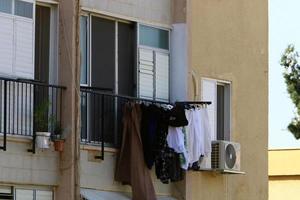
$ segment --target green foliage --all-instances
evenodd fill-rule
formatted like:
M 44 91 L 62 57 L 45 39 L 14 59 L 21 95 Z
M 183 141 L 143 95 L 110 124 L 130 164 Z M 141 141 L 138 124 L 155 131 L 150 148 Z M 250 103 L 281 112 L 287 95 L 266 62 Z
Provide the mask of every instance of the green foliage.
M 288 126 L 288 130 L 293 134 L 296 139 L 300 139 L 300 66 L 298 63 L 299 54 L 295 51 L 295 47 L 292 45 L 288 45 L 288 46 L 282 56 L 280 64 L 284 67 L 283 77 L 284 77 L 286 85 L 287 85 L 287 90 L 293 103 L 294 103 L 297 110 L 296 115 L 292 120 Z
M 43 132 L 48 132 L 49 128 L 53 130 L 53 135 L 56 135 L 56 137 L 62 137 L 63 129 L 61 126 L 60 122 L 56 120 L 56 119 L 53 115 L 49 116 L 48 117 L 48 112 L 50 104 L 48 101 L 47 101 L 40 103 L 36 108 L 34 113 L 35 121 L 35 126 L 36 131 Z
M 47 132 L 48 130 L 48 118 L 47 113 L 50 103 L 47 101 L 44 102 L 38 105 L 35 109 L 34 113 L 35 123 L 35 127 L 36 131 L 43 132 Z

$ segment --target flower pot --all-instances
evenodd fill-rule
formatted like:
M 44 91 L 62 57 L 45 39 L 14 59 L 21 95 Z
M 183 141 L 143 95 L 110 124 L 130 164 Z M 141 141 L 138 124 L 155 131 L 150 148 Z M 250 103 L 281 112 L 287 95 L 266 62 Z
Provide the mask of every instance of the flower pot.
M 50 135 L 52 135 L 48 132 L 36 132 L 36 144 L 37 148 L 43 149 L 47 149 L 50 148 Z
M 64 140 L 60 139 L 61 140 L 54 140 L 54 145 L 55 151 L 57 151 L 62 152 L 64 148 Z

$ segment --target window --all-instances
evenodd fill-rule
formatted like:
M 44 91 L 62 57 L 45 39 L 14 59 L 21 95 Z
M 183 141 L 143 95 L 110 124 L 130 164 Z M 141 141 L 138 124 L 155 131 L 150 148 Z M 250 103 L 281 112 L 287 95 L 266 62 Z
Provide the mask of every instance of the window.
M 225 140 L 229 141 L 230 139 L 230 85 L 226 83 L 218 82 L 217 83 L 217 140 Z
M 15 199 L 13 197 L 13 187 L 5 186 L 0 186 L 0 200 L 11 200 Z
M 0 0 L 0 12 L 11 14 L 12 12 L 12 0 Z
M 15 190 L 15 200 L 53 200 L 53 192 L 48 190 L 42 190 L 28 189 L 24 189 L 18 188 L 16 189 Z
M 122 95 L 132 96 L 136 96 L 136 80 L 135 76 L 136 63 L 135 59 L 136 49 L 136 27 L 134 23 L 108 18 L 91 15 L 85 15 L 80 17 L 80 38 L 81 60 L 81 78 L 80 82 L 82 86 L 90 86 L 97 90 L 103 90 Z M 91 95 L 86 94 L 81 97 L 81 120 L 82 125 L 81 134 L 83 141 L 87 141 L 95 143 L 100 143 L 100 137 L 99 124 L 100 114 L 93 111 L 100 109 L 99 98 L 95 99 Z M 105 119 L 107 120 L 104 125 L 104 136 L 107 144 L 114 144 L 118 143 L 116 122 L 114 110 L 118 109 L 117 102 L 110 102 L 105 109 L 110 109 Z
M 104 18 L 95 16 L 81 16 L 80 21 L 81 71 L 81 85 L 85 85 L 104 89 L 108 89 L 118 94 L 133 96 L 135 95 L 135 80 L 134 76 L 135 72 L 135 26 L 133 23 L 120 21 L 113 19 Z
M 222 81 L 210 79 L 205 79 L 205 77 L 202 81 L 202 99 L 206 101 L 210 101 L 213 103 L 208 106 L 208 110 L 210 123 L 212 132 L 212 136 L 213 140 L 225 140 L 230 141 L 231 121 L 231 86 L 229 82 Z
M 34 74 L 34 63 L 33 59 L 34 49 L 34 21 L 33 17 L 34 9 L 34 3 L 32 2 L 17 0 L 0 0 L 0 45 L 1 47 L 5 46 L 7 48 L 2 48 L 0 51 L 0 75 L 11 76 L 33 79 Z
M 142 25 L 139 25 L 139 68 L 138 70 L 139 74 L 138 79 L 139 77 L 139 96 L 142 98 L 152 99 L 164 101 L 169 101 L 169 53 L 169 31 L 165 30 Z
M 150 47 L 163 49 L 168 50 L 169 50 L 169 31 L 161 29 L 151 27 L 149 26 L 141 25 L 139 26 L 140 32 L 140 37 L 139 44 L 142 45 Z
M 17 0 L 15 0 L 15 15 L 16 15 L 28 18 L 32 18 L 33 16 L 33 3 Z
M 89 81 L 89 31 L 88 33 L 89 29 L 88 17 L 86 16 L 81 16 L 80 19 L 80 42 L 81 60 L 81 78 L 80 83 L 83 85 L 88 85 Z

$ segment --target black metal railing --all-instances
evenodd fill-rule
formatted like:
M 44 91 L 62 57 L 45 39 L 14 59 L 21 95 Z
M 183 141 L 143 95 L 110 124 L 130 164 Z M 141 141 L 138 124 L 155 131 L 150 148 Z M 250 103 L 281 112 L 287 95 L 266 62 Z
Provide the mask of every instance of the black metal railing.
M 3 144 L 0 148 L 6 151 L 6 140 L 7 134 L 33 137 L 33 143 L 32 147 L 29 151 L 35 153 L 35 132 L 40 131 L 53 132 L 55 127 L 52 124 L 57 124 L 61 125 L 62 99 L 62 92 L 66 87 L 48 84 L 32 80 L 16 79 L 0 78 L 0 133 L 3 134 Z
M 200 101 L 188 101 L 176 102 L 172 104 L 168 102 L 145 99 L 121 95 L 113 94 L 113 90 L 105 88 L 99 88 L 81 87 L 81 143 L 85 144 L 101 146 L 101 156 L 97 156 L 95 158 L 104 159 L 104 146 L 119 148 L 121 141 L 123 110 L 124 104 L 130 101 L 149 103 L 153 103 L 157 105 L 174 105 L 178 104 L 182 105 L 199 104 L 203 104 L 208 105 L 212 102 Z
M 104 146 L 109 147 L 120 147 L 121 138 L 123 110 L 124 104 L 130 101 L 149 102 L 153 102 L 157 104 L 170 104 L 166 102 L 154 101 L 150 100 L 126 96 L 113 94 L 112 90 L 103 88 L 99 88 L 96 90 L 86 87 L 81 87 L 81 143 L 85 144 L 102 146 L 101 155 L 96 158 L 104 159 Z

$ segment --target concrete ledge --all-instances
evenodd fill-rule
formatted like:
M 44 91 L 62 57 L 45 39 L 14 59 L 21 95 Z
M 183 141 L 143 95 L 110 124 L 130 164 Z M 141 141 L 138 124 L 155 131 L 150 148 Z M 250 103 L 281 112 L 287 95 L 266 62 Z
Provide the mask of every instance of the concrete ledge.
M 80 146 L 80 150 L 95 151 L 101 151 L 101 147 L 96 145 L 82 144 Z M 104 152 L 117 153 L 119 150 L 120 149 L 108 147 L 105 147 L 104 150 Z

